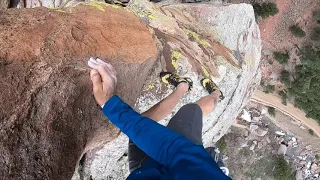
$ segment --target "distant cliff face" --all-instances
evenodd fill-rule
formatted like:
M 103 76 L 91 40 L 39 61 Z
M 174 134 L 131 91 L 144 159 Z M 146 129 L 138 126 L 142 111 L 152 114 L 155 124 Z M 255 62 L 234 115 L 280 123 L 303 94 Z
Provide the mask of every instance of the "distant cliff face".
M 252 6 L 247 4 L 227 5 L 223 5 L 218 3 L 204 4 L 176 4 L 165 6 L 156 6 L 144 1 L 137 0 L 129 2 L 129 8 L 154 30 L 159 46 L 160 55 L 151 72 L 148 77 L 140 96 L 136 102 L 136 108 L 141 112 L 146 110 L 168 95 L 172 90 L 161 83 L 158 76 L 161 71 L 174 71 L 183 76 L 190 77 L 194 83 L 194 88 L 184 96 L 172 113 L 172 115 L 164 119 L 161 123 L 166 124 L 179 108 L 185 104 L 194 102 L 207 94 L 200 84 L 200 80 L 204 77 L 211 76 L 221 89 L 225 96 L 225 99 L 219 103 L 214 112 L 204 119 L 203 136 L 203 141 L 205 146 L 212 146 L 222 136 L 223 136 L 234 121 L 236 117 L 250 98 L 255 88 L 260 82 L 260 74 L 259 67 L 261 52 L 261 44 L 259 28 L 255 21 L 254 12 Z M 90 158 L 85 162 L 84 177 L 89 176 L 99 179 L 104 179 L 110 177 L 117 179 L 122 179 L 128 175 L 127 159 L 126 155 L 127 147 L 127 137 L 121 134 L 117 139 L 105 145 L 101 150 L 87 153 Z
M 82 155 L 86 153 L 80 173 L 76 172 L 73 178 L 78 180 L 80 176 L 87 178 L 91 176 L 95 179 L 104 179 L 111 178 L 124 179 L 128 173 L 126 153 L 127 139 L 124 135 L 119 135 L 118 130 L 101 116 L 100 112 L 93 99 L 86 61 L 90 56 L 105 58 L 115 66 L 119 76 L 118 94 L 141 113 L 172 92 L 171 88 L 161 84 L 158 76 L 161 71 L 169 71 L 192 78 L 195 87 L 184 96 L 175 109 L 172 115 L 184 104 L 194 102 L 207 94 L 200 84 L 200 78 L 210 77 L 218 84 L 226 98 L 219 103 L 214 112 L 204 119 L 203 138 L 204 146 L 212 146 L 229 128 L 242 108 L 249 99 L 256 85 L 260 80 L 259 66 L 261 46 L 260 33 L 254 17 L 253 8 L 248 4 L 224 5 L 218 3 L 200 4 L 176 4 L 163 6 L 154 4 L 144 0 L 132 0 L 126 8 L 99 2 L 81 3 L 74 1 L 53 1 L 57 2 L 68 2 L 69 8 L 59 9 L 50 9 L 42 8 L 2 11 L 0 38 L 6 41 L 0 42 L 0 100 L 0 153 L 4 155 L 0 162 L 0 166 L 5 168 L 0 170 L 0 175 L 9 179 L 17 177 L 51 179 L 67 179 L 71 177 Z M 163 120 L 163 125 L 168 122 L 171 116 Z M 44 3 L 43 6 L 53 7 Z

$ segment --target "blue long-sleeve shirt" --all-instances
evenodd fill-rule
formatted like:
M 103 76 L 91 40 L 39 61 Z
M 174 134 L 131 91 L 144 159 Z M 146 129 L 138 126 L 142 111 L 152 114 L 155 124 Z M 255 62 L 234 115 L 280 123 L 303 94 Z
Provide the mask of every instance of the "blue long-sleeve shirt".
M 183 136 L 134 111 L 130 106 L 125 103 L 117 96 L 113 96 L 103 107 L 103 112 L 114 125 L 115 125 L 124 133 L 143 151 L 151 158 L 141 167 L 132 172 L 127 179 L 206 179 L 230 179 L 220 169 L 216 163 L 212 158 L 205 150 L 203 146 L 195 144 Z

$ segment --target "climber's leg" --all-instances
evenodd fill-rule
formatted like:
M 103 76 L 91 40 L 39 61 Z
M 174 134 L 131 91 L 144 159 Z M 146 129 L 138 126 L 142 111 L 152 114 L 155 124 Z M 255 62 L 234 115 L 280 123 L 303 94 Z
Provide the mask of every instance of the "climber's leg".
M 136 169 L 141 167 L 141 166 L 145 161 L 148 157 L 143 151 L 139 148 L 129 139 L 128 150 L 128 160 L 130 173 L 134 171 Z
M 198 145 L 202 145 L 202 127 L 203 121 L 202 123 L 203 114 L 201 109 L 199 105 L 197 104 L 187 104 L 180 108 L 178 112 L 174 115 L 168 124 L 167 127 L 176 132 L 184 136 L 193 142 Z
M 203 116 L 207 116 L 211 112 L 214 110 L 215 106 L 219 100 L 223 98 L 222 94 L 215 84 L 214 84 L 212 80 L 208 79 L 203 79 L 201 82 L 206 90 L 210 94 L 202 98 L 194 104 L 188 104 L 182 107 L 175 115 L 170 121 L 167 127 L 183 135 L 192 141 L 197 144 L 202 144 L 202 124 L 203 124 L 202 120 Z
M 195 104 L 190 104 L 183 106 L 172 118 L 167 126 L 169 128 L 183 135 L 195 143 L 199 145 L 203 144 L 202 143 L 202 113 L 200 108 L 199 105 Z M 129 168 L 130 172 L 131 172 L 140 167 L 148 158 L 148 156 L 141 150 L 130 140 L 129 141 L 128 154 Z M 174 96 L 172 101 L 170 101 L 170 97 L 169 96 L 165 99 L 164 103 L 170 102 L 174 101 L 176 97 Z M 173 108 L 169 111 L 170 113 L 173 109 Z M 164 114 L 165 111 L 160 112 Z
M 188 90 L 189 87 L 187 83 L 182 83 L 178 85 L 174 92 L 170 94 L 170 95 L 158 103 L 142 114 L 142 115 L 147 117 L 157 122 L 163 119 L 172 112 L 172 111 L 178 102 Z
M 178 83 L 174 92 L 142 114 L 142 115 L 147 117 L 155 121 L 159 121 L 163 119 L 165 117 L 170 114 L 178 102 L 182 97 L 188 90 L 189 88 L 189 84 L 187 83 Z M 148 157 L 145 153 L 141 150 L 130 140 L 129 139 L 128 154 L 129 168 L 130 172 L 131 172 L 140 167 L 145 161 Z
M 202 137 L 203 117 L 212 112 L 216 104 L 220 98 L 220 91 L 215 91 L 209 95 L 202 98 L 195 104 L 188 104 L 182 107 L 175 115 L 170 121 L 167 127 L 183 135 L 193 142 L 198 145 L 202 145 Z M 223 162 L 218 149 L 214 147 L 206 148 L 207 152 L 212 155 L 212 156 L 217 163 L 221 170 L 227 175 L 229 175 L 229 170 L 225 166 Z
M 218 87 L 212 80 L 208 78 L 205 78 L 200 81 L 200 82 L 205 89 L 206 89 L 209 94 L 209 95 L 206 96 L 202 98 L 196 102 L 200 107 L 203 113 L 203 116 L 206 116 L 213 111 L 218 101 L 224 99 L 224 97 L 222 93 Z
M 196 102 L 200 107 L 202 111 L 204 116 L 208 115 L 209 113 L 213 111 L 218 101 L 224 99 L 224 97 L 222 93 L 216 85 L 212 80 L 208 78 L 205 78 L 201 80 L 201 82 L 202 86 L 208 91 L 209 95 L 202 98 Z M 213 158 L 217 163 L 220 168 L 227 176 L 229 175 L 229 171 L 228 169 L 224 164 L 218 148 L 214 147 L 209 147 L 205 149 Z
M 170 121 L 167 127 L 185 136 L 197 144 L 201 145 L 202 143 L 202 113 L 200 108 L 199 105 L 195 104 L 190 104 L 183 106 Z M 129 139 L 128 158 L 129 164 L 129 168 L 130 172 L 131 172 L 140 167 L 149 157 L 141 150 L 130 140 Z M 166 99 L 170 98 L 169 96 L 165 99 L 164 103 L 169 102 L 171 100 L 167 101 Z M 170 112 L 174 109 L 172 108 Z M 177 97 L 173 97 L 173 99 L 175 98 Z
M 215 106 L 219 99 L 220 95 L 220 91 L 216 91 L 202 98 L 194 104 L 188 104 L 182 107 L 172 118 L 167 126 L 169 128 L 188 138 L 190 140 L 194 142 L 195 144 L 202 145 L 202 133 L 203 121 L 203 117 L 207 115 L 214 110 Z
M 195 103 L 201 108 L 204 118 L 206 116 L 213 111 L 216 105 L 219 100 L 220 92 L 218 91 L 216 91 L 202 98 Z

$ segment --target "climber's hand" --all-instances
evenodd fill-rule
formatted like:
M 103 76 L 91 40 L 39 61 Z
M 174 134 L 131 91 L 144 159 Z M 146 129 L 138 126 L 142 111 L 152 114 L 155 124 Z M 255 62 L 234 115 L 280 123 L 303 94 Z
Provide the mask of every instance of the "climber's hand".
M 93 82 L 93 93 L 97 103 L 102 107 L 115 93 L 115 90 L 117 82 L 116 72 L 114 68 L 111 64 L 105 62 L 100 59 L 89 58 L 91 59 L 88 62 L 88 64 L 92 69 L 90 73 L 92 84 Z

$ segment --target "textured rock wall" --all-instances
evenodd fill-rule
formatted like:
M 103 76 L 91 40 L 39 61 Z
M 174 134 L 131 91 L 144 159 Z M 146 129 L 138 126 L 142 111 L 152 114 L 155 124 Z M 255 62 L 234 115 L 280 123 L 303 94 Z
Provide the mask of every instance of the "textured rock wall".
M 249 99 L 256 85 L 260 80 L 259 66 L 261 45 L 259 28 L 255 22 L 253 8 L 248 4 L 225 5 L 221 3 L 191 4 L 156 5 L 144 0 L 132 0 L 126 8 L 98 2 L 93 2 L 66 9 L 47 9 L 43 8 L 3 11 L 0 30 L 0 55 L 1 104 L 0 108 L 1 130 L 0 153 L 4 155 L 0 162 L 1 167 L 0 176 L 13 179 L 17 177 L 51 179 L 69 179 L 83 153 L 87 153 L 73 177 L 75 179 L 89 178 L 100 179 L 124 179 L 128 174 L 126 151 L 128 139 L 107 121 L 101 115 L 91 95 L 91 87 L 85 60 L 91 56 L 108 59 L 116 68 L 119 73 L 119 83 L 118 92 L 122 98 L 142 113 L 172 92 L 172 88 L 161 84 L 157 75 L 162 71 L 169 71 L 192 78 L 195 87 L 183 97 L 170 116 L 166 117 L 161 123 L 165 125 L 176 111 L 184 104 L 194 102 L 207 94 L 198 81 L 204 77 L 211 77 L 219 85 L 225 96 L 213 113 L 204 119 L 203 140 L 205 146 L 212 146 L 229 128 L 237 115 Z M 35 4 L 29 6 L 64 7 L 80 4 L 76 1 L 62 1 L 69 4 L 62 4 L 52 5 L 29 0 Z M 158 47 L 154 44 L 153 39 L 157 39 Z M 152 69 L 147 79 L 148 71 Z
M 255 21 L 254 12 L 252 6 L 247 4 L 227 5 L 222 5 L 221 3 L 197 4 L 179 4 L 162 6 L 158 6 L 139 0 L 130 1 L 129 7 L 133 11 L 141 18 L 143 22 L 154 28 L 155 33 L 161 44 L 160 53 L 161 51 L 160 59 L 153 68 L 151 73 L 146 82 L 140 96 L 136 102 L 136 108 L 142 113 L 172 92 L 172 88 L 164 86 L 159 80 L 158 74 L 163 70 L 174 71 L 180 75 L 190 77 L 194 83 L 194 88 L 182 98 L 172 113 L 160 123 L 166 125 L 172 116 L 183 104 L 194 102 L 208 94 L 201 86 L 199 81 L 204 77 L 211 76 L 221 89 L 225 95 L 225 99 L 219 103 L 214 112 L 204 118 L 203 137 L 204 146 L 213 146 L 218 139 L 225 134 L 228 129 L 232 124 L 238 114 L 249 99 L 256 86 L 260 81 L 260 74 L 259 69 L 261 45 L 260 34 L 259 28 Z M 121 134 L 118 138 L 107 144 L 101 149 L 88 153 L 88 157 L 84 165 L 83 177 L 87 177 L 91 176 L 95 179 L 105 179 L 110 178 L 119 179 L 123 179 L 129 174 L 127 162 L 127 146 L 128 140 L 126 136 Z M 74 179 L 78 179 L 80 174 L 75 174 Z
M 1 11 L 0 26 L 0 155 L 0 179 L 70 179 L 83 153 L 111 141 L 119 135 L 119 130 L 110 123 L 102 114 L 92 95 L 92 89 L 87 61 L 90 57 L 99 57 L 107 60 L 114 65 L 118 72 L 118 94 L 130 104 L 134 105 L 143 85 L 144 80 L 152 67 L 157 56 L 157 47 L 149 30 L 134 14 L 123 9 L 116 9 L 110 6 L 98 4 L 92 5 L 81 5 L 74 8 L 59 10 L 50 10 L 46 8 L 24 9 L 14 9 Z

